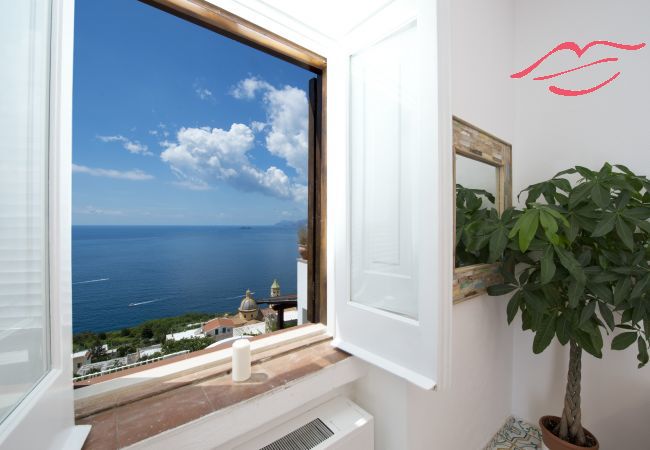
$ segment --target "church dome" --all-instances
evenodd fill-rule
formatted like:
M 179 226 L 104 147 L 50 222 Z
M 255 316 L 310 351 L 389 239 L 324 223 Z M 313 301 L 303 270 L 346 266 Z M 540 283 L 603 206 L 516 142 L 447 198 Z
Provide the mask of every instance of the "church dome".
M 242 301 L 239 308 L 240 311 L 253 311 L 258 309 L 258 306 L 255 300 L 251 297 L 251 293 L 249 289 L 248 291 L 247 289 L 245 298 Z

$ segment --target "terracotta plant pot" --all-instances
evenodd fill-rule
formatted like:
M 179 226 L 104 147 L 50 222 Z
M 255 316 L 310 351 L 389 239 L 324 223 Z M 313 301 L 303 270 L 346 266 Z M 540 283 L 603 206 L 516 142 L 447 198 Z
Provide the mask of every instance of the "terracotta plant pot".
M 301 245 L 300 244 L 298 248 L 300 257 L 301 258 L 305 260 L 308 259 L 308 248 L 305 246 Z
M 599 450 L 599 444 L 594 435 L 585 428 L 584 431 L 586 436 L 587 444 L 585 447 L 572 444 L 563 440 L 554 434 L 551 430 L 554 429 L 561 419 L 556 416 L 542 416 L 539 421 L 539 425 L 542 431 L 543 442 L 549 450 L 583 450 L 587 449 L 592 450 Z

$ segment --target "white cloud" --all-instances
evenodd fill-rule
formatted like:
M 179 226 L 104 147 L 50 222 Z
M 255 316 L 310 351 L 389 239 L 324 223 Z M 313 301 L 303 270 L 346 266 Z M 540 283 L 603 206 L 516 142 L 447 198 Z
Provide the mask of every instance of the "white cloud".
M 153 155 L 148 149 L 148 146 L 137 141 L 133 141 L 121 135 L 116 135 L 112 136 L 97 136 L 98 139 L 104 142 L 118 142 L 122 143 L 123 148 L 134 154 Z
M 203 100 L 207 99 L 211 99 L 213 98 L 213 94 L 209 89 L 202 87 L 195 83 L 194 88 L 195 92 L 200 99 Z
M 185 189 L 198 191 L 202 191 L 211 190 L 212 188 L 208 183 L 202 180 L 195 180 L 186 179 L 173 182 L 174 185 Z
M 255 99 L 258 93 L 263 93 L 263 101 L 265 105 L 267 120 L 265 124 L 258 122 L 253 122 L 252 126 L 257 131 L 268 130 L 266 137 L 266 146 L 269 152 L 285 160 L 287 164 L 295 170 L 300 177 L 304 180 L 306 173 L 308 154 L 307 138 L 308 132 L 308 105 L 306 91 L 290 86 L 285 86 L 279 89 L 256 77 L 250 77 L 240 81 L 230 92 L 237 99 Z
M 166 149 L 161 153 L 161 159 L 168 164 L 178 178 L 178 185 L 185 188 L 206 190 L 215 181 L 223 181 L 235 188 L 243 191 L 260 192 L 271 196 L 302 201 L 306 196 L 306 187 L 292 182 L 282 170 L 273 166 L 263 170 L 253 165 L 248 156 L 248 152 L 254 147 L 255 135 L 248 125 L 233 123 L 229 130 L 205 127 L 199 128 L 182 128 L 178 133 L 174 142 L 166 141 L 160 144 Z
M 137 169 L 125 171 L 120 171 L 111 169 L 93 168 L 81 165 L 72 164 L 72 169 L 73 173 L 81 173 L 93 176 L 138 181 L 150 180 L 154 178 L 153 176 L 141 170 Z
M 267 124 L 263 122 L 255 121 L 254 120 L 251 124 L 251 128 L 256 132 L 260 132 L 262 131 L 266 128 Z
M 250 77 L 240 81 L 235 87 L 231 89 L 231 95 L 238 99 L 254 99 L 258 90 L 265 90 L 274 89 L 272 85 L 256 77 Z

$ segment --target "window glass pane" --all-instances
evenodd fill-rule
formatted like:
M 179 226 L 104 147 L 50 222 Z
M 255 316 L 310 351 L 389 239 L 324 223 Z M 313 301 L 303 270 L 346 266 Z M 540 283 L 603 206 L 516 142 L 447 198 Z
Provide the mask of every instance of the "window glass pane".
M 416 220 L 418 212 L 413 209 L 418 166 L 417 88 L 416 25 L 412 24 L 353 55 L 350 61 L 350 156 L 351 212 L 351 297 L 352 301 L 417 319 L 417 281 L 414 276 L 416 252 Z
M 4 419 L 45 373 L 49 368 L 48 317 L 47 211 L 48 128 L 50 14 L 50 0 L 31 0 L 5 3 L 0 19 L 0 58 L 3 62 L 3 68 L 0 72 L 0 198 L 0 420 Z

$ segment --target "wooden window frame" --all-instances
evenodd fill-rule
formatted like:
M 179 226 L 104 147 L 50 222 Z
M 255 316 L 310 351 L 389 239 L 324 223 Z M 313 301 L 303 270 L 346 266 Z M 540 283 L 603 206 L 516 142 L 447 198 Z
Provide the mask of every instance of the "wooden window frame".
M 327 324 L 327 292 L 326 227 L 327 209 L 326 162 L 327 158 L 326 143 L 326 95 L 327 63 L 326 58 L 204 0 L 139 0 L 145 3 L 183 19 L 254 48 L 310 71 L 316 75 L 309 83 L 309 108 L 308 205 L 308 283 L 307 288 L 308 318 L 310 322 Z
M 456 186 L 456 154 L 490 165 L 498 169 L 497 184 L 498 188 L 497 197 L 497 208 L 500 213 L 512 206 L 512 145 L 461 119 L 453 116 L 453 185 Z M 486 293 L 487 287 L 501 282 L 498 263 L 488 264 L 487 263 L 454 268 L 453 297 L 454 304 Z M 454 187 L 454 243 L 455 241 L 455 213 L 456 203 Z M 455 247 L 454 249 L 454 266 L 455 266 Z

